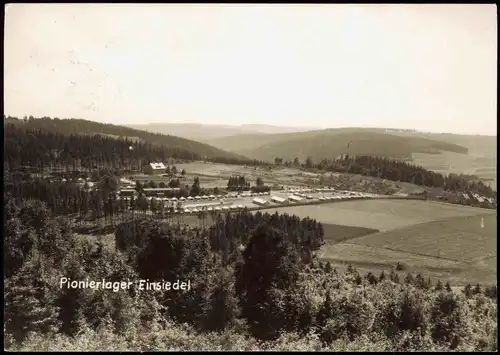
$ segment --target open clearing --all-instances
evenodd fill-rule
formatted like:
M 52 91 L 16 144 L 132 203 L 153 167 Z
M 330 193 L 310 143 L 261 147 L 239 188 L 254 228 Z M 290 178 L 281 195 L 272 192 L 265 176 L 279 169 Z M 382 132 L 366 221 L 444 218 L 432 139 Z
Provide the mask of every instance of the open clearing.
M 497 266 L 497 255 L 493 255 L 495 256 L 485 258 L 480 260 L 477 260 L 474 266 L 480 268 L 487 270 L 492 270 L 496 272 Z
M 487 210 L 479 208 L 435 202 L 415 200 L 354 200 L 306 206 L 280 207 L 266 210 L 266 212 L 273 213 L 277 212 L 297 215 L 302 218 L 308 217 L 313 218 L 325 224 L 334 224 L 375 229 L 381 231 L 386 231 L 426 222 L 434 221 L 438 219 L 456 217 L 464 217 L 473 215 L 484 214 Z
M 217 186 L 226 186 L 228 178 L 235 175 L 239 175 L 243 176 L 253 184 L 259 176 L 266 184 L 282 184 L 300 185 L 306 180 L 318 175 L 311 173 L 307 173 L 295 168 L 275 167 L 271 170 L 261 167 L 230 165 L 201 162 L 192 162 L 194 163 L 176 164 L 176 168 L 180 171 L 184 168 L 189 176 L 199 176 L 201 181 L 203 177 L 208 178 L 212 178 L 212 184 L 220 184 Z M 203 179 L 206 185 L 210 182 L 210 179 Z
M 482 257 L 491 257 L 496 255 L 496 214 L 486 214 L 481 216 L 458 217 L 410 226 L 359 238 L 351 242 L 359 245 L 372 246 L 424 255 L 437 256 L 451 260 L 469 262 Z M 481 228 L 481 221 L 482 217 L 484 221 L 484 228 Z
M 188 173 L 193 174 L 209 176 L 217 177 L 226 176 L 230 176 L 233 172 L 240 171 L 246 168 L 242 166 L 233 166 L 229 165 L 212 163 L 198 162 L 192 162 L 194 163 L 176 164 L 177 170 L 185 169 Z
M 403 278 L 407 272 L 418 273 L 435 280 L 440 279 L 459 286 L 468 283 L 493 283 L 496 279 L 496 211 L 437 202 L 410 200 L 357 200 L 310 206 L 301 206 L 270 209 L 265 212 L 294 214 L 302 218 L 307 217 L 316 219 L 325 225 L 325 244 L 319 252 L 319 256 L 341 270 L 352 264 L 362 273 L 388 271 L 393 269 L 398 262 L 404 263 L 408 268 L 400 274 Z M 376 228 L 380 232 L 369 233 Z

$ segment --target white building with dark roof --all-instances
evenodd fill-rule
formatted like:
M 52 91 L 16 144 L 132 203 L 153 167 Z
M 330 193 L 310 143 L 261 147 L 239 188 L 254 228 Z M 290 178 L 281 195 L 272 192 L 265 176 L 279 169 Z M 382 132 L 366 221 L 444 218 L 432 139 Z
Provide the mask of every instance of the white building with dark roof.
M 252 201 L 254 204 L 259 205 L 268 205 L 269 203 L 269 202 L 263 199 L 258 198 L 254 198 Z
M 302 201 L 302 198 L 298 196 L 294 195 L 289 195 L 288 198 L 289 200 L 294 202 L 298 202 Z
M 272 202 L 279 204 L 283 204 L 287 202 L 287 200 L 278 196 L 272 196 L 271 199 Z
M 163 163 L 159 162 L 155 162 L 153 163 L 149 163 L 144 169 L 144 173 L 149 175 L 160 174 L 165 173 L 166 169 L 166 167 Z

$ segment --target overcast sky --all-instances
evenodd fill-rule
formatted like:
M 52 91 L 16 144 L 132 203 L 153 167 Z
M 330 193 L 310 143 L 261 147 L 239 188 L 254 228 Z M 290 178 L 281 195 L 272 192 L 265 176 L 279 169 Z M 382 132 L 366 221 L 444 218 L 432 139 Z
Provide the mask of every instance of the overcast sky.
M 267 124 L 291 126 L 342 127 L 358 126 L 408 128 L 438 132 L 496 134 L 497 78 L 497 22 L 495 5 L 216 5 L 165 5 L 19 4 L 6 6 L 4 89 L 5 114 L 21 117 L 25 115 L 86 119 L 117 124 L 156 122 L 195 122 L 213 124 Z

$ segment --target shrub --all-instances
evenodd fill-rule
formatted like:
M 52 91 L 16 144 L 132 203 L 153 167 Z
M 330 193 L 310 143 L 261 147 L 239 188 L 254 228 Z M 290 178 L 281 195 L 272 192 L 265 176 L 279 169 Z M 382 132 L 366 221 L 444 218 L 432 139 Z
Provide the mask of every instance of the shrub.
M 333 340 L 339 336 L 345 336 L 351 341 L 365 332 L 372 326 L 373 305 L 363 298 L 359 293 L 353 290 L 350 293 L 337 299 L 333 300 L 333 315 L 327 322 L 324 330 L 330 334 L 330 340 L 333 336 Z
M 413 275 L 410 273 L 408 273 L 405 278 L 404 280 L 405 284 L 411 285 L 414 284 L 415 281 Z
M 381 282 L 385 280 L 386 278 L 384 271 L 382 271 L 379 276 L 379 282 Z
M 393 271 L 395 270 L 391 270 L 390 276 L 390 280 L 395 283 L 399 284 L 399 275 L 395 272 Z
M 365 277 L 368 282 L 372 285 L 377 284 L 378 282 L 377 278 L 370 272 L 368 272 Z
M 473 294 L 472 286 L 469 284 L 468 284 L 464 287 L 463 292 L 463 294 L 468 298 L 470 298 Z
M 445 288 L 444 287 L 442 283 L 441 280 L 438 280 L 437 285 L 436 283 L 435 290 L 437 291 L 441 291 Z
M 379 305 L 380 309 L 375 318 L 374 330 L 386 336 L 390 339 L 397 338 L 401 332 L 405 331 L 414 332 L 424 335 L 429 326 L 428 311 L 428 305 L 426 301 L 424 293 L 411 287 L 407 286 L 400 290 L 394 289 L 386 291 L 383 296 L 385 300 Z
M 448 292 L 452 292 L 451 286 L 448 281 L 445 286 L 445 290 Z
M 448 343 L 451 349 L 456 349 L 460 343 L 460 340 L 463 335 L 463 329 L 464 321 L 462 311 L 463 304 L 459 300 L 458 296 L 449 292 L 444 293 L 439 293 L 435 299 L 434 303 L 431 310 L 431 320 L 433 324 L 432 326 L 431 333 L 433 340 L 437 343 Z
M 395 267 L 396 270 L 399 271 L 403 271 L 407 269 L 407 268 L 406 264 L 399 262 L 398 261 Z
M 497 285 L 493 285 L 485 288 L 484 291 L 485 296 L 486 296 L 493 299 L 497 299 Z

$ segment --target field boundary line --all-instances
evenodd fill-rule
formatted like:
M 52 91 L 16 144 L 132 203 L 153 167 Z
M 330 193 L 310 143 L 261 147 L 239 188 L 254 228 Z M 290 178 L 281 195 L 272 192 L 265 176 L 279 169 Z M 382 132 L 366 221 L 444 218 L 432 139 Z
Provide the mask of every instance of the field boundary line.
M 463 264 L 466 262 L 462 260 L 460 260 L 442 257 L 438 257 L 434 255 L 415 252 L 413 252 L 405 250 L 397 249 L 381 246 L 374 246 L 363 244 L 352 243 L 348 242 L 340 243 L 341 244 L 347 244 L 351 245 L 362 246 L 375 249 L 377 248 L 392 251 L 408 254 L 410 255 L 423 256 L 439 260 L 444 260 L 456 262 Z

